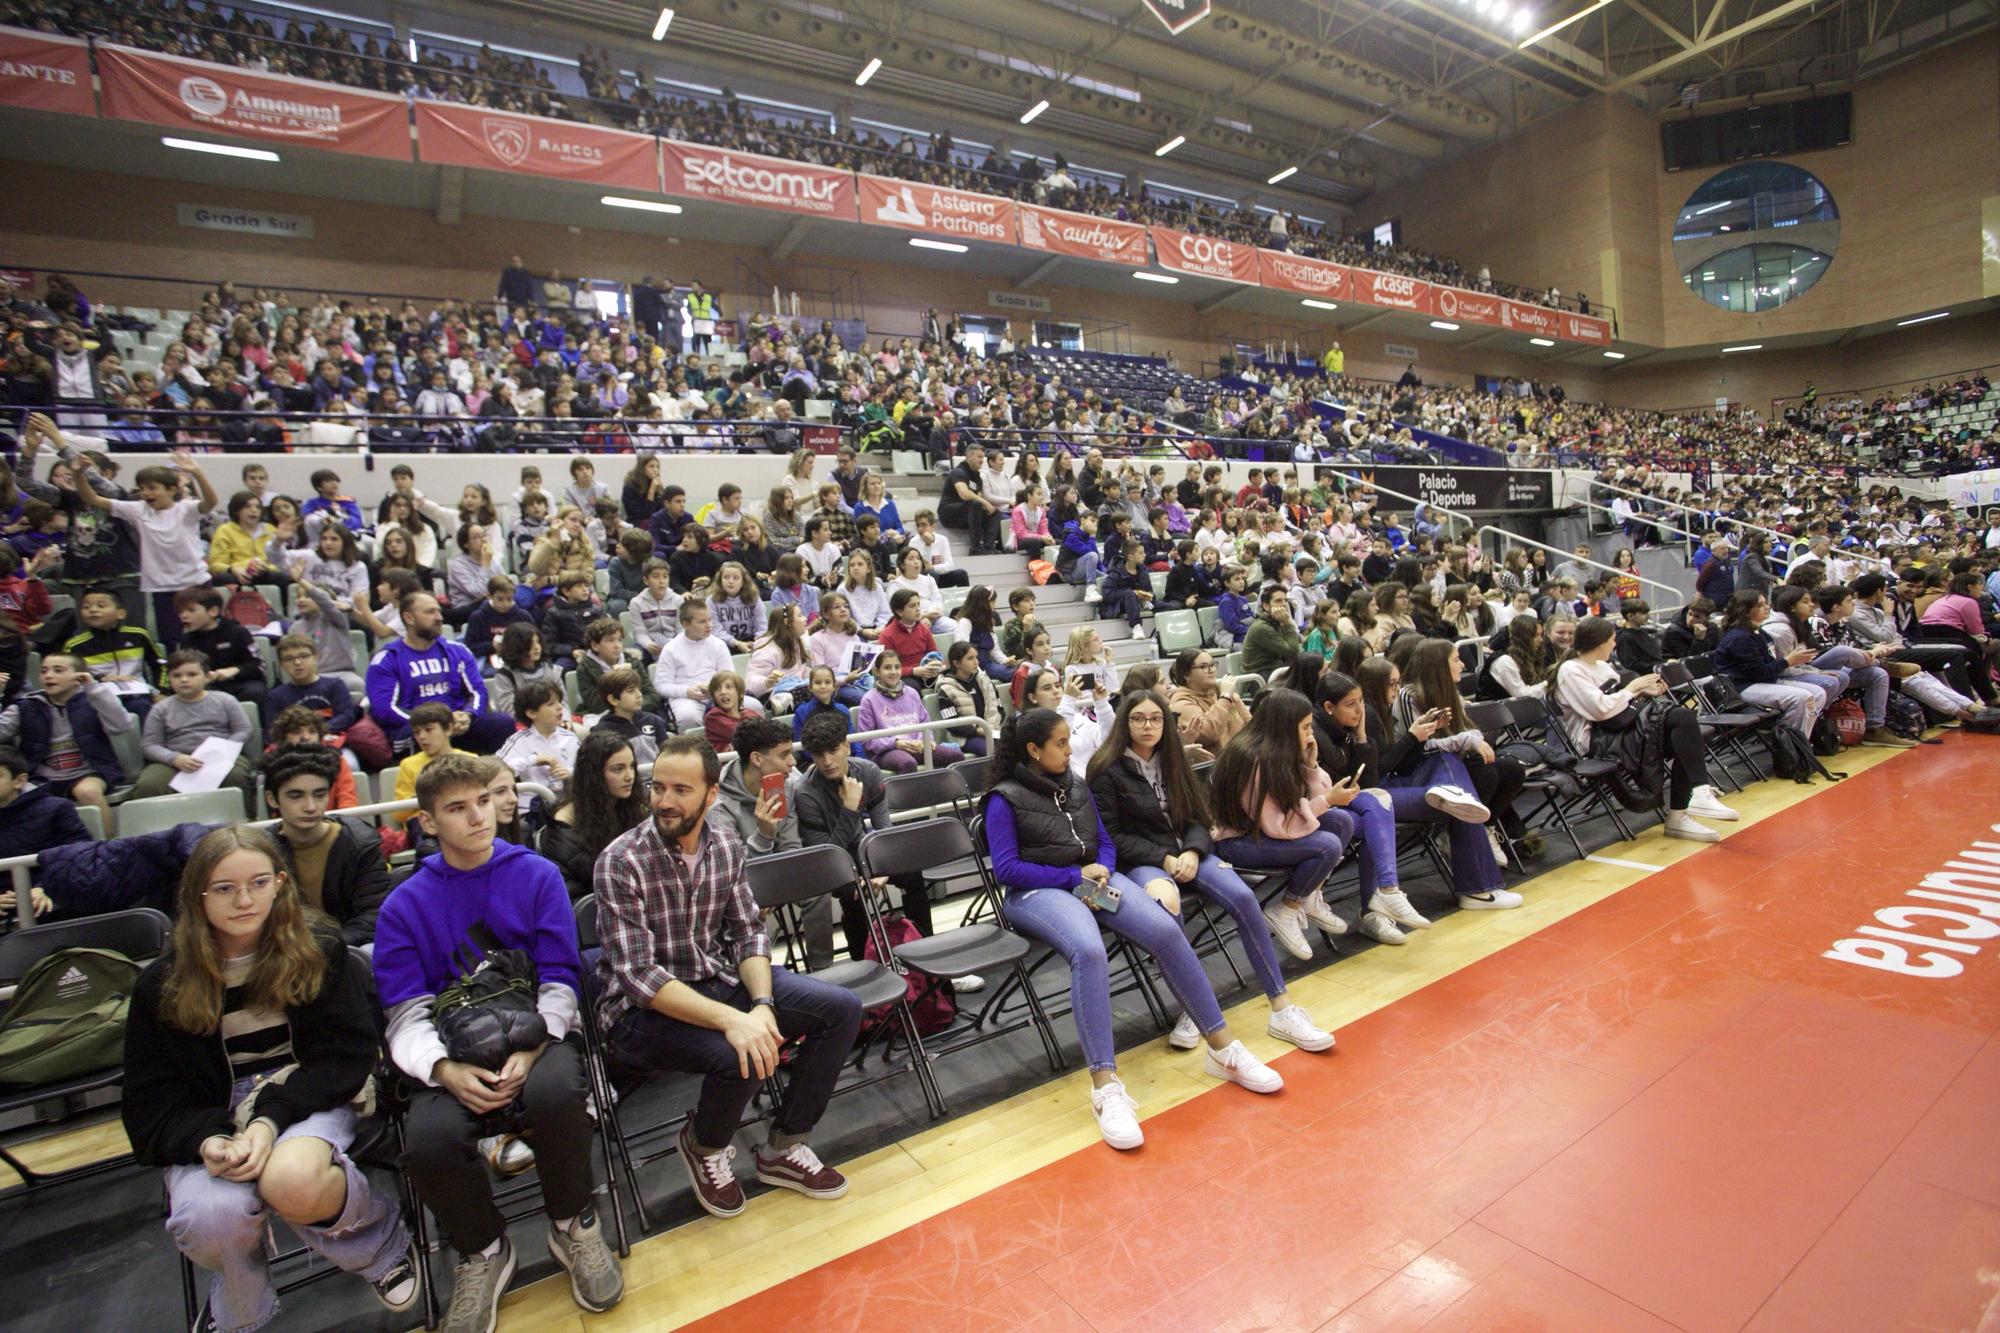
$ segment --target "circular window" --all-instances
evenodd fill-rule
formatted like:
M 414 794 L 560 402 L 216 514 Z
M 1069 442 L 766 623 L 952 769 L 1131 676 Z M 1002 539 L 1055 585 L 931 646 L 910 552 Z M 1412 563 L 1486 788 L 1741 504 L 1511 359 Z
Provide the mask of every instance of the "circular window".
M 1839 237 L 1839 210 L 1823 183 L 1809 172 L 1784 162 L 1758 162 L 1732 167 L 1712 177 L 1691 194 L 1676 218 L 1673 236 L 1675 261 L 1689 290 L 1714 307 L 1751 313 L 1775 308 L 1806 293 L 1830 267 Z

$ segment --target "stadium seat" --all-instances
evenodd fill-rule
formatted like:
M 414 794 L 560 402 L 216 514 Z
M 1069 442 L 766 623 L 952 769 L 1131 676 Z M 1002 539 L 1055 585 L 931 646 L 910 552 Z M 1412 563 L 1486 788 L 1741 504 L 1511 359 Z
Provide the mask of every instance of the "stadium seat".
M 1154 618 L 1154 631 L 1158 641 L 1160 654 L 1170 658 L 1186 648 L 1199 648 L 1204 640 L 1197 611 L 1170 610 L 1157 613 Z
M 119 832 L 122 837 L 163 831 L 183 823 L 199 823 L 215 825 L 239 823 L 244 820 L 244 802 L 241 793 L 234 788 L 224 787 L 212 791 L 179 793 L 126 801 L 119 809 Z

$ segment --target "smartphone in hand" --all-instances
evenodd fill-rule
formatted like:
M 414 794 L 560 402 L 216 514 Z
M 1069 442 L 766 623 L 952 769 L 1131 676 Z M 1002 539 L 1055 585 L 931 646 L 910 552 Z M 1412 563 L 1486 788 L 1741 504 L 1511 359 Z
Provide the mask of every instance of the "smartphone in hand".
M 779 821 L 786 819 L 787 811 L 785 792 L 786 775 L 782 772 L 766 774 L 762 777 L 759 791 L 763 794 L 774 794 L 776 799 L 775 818 Z

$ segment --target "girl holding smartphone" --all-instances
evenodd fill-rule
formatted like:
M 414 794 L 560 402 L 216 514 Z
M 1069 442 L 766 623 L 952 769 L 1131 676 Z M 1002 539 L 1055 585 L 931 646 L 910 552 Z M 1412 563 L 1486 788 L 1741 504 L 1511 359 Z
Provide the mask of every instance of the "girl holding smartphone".
M 983 801 L 984 832 L 1008 925 L 1059 952 L 1070 968 L 1072 1012 L 1092 1077 L 1092 1111 L 1106 1142 L 1117 1149 L 1132 1149 L 1144 1143 L 1135 1103 L 1118 1077 L 1111 1015 L 1108 964 L 1102 933 L 1105 929 L 1151 954 L 1206 1045 L 1205 1072 L 1263 1094 L 1281 1090 L 1284 1081 L 1232 1035 L 1206 975 L 1178 921 L 1179 888 L 1165 876 L 1141 884 L 1115 871 L 1116 849 L 1084 780 L 1071 769 L 1069 722 L 1048 708 L 1031 707 L 1009 719 L 994 750 L 993 771 L 997 781 Z

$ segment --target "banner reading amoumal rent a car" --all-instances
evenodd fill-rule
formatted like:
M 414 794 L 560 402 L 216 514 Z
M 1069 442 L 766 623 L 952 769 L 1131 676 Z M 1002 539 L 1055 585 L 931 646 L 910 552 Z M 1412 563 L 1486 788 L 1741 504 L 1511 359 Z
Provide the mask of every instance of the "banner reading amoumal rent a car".
M 443 102 L 420 101 L 415 105 L 419 158 L 428 162 L 566 179 L 656 193 L 661 189 L 656 140 L 652 136 L 565 121 Z
M 1019 206 L 1019 236 L 1022 247 L 1083 259 L 1140 267 L 1148 264 L 1146 228 L 1142 225 L 1025 204 Z
M 87 43 L 72 38 L 0 27 L 0 105 L 84 115 L 96 114 Z
M 224 133 L 272 143 L 291 144 L 406 161 L 410 159 L 408 103 L 401 97 L 168 56 L 100 42 L 95 47 L 105 116 L 161 125 L 176 129 Z
M 860 220 L 864 223 L 918 231 L 942 237 L 1013 245 L 1016 233 L 1015 202 L 1001 197 L 950 189 L 920 182 L 897 180 L 864 173 L 858 175 Z
M 749 153 L 667 139 L 661 140 L 664 186 L 667 193 L 846 221 L 857 221 L 855 176 L 852 172 Z
M 1155 225 L 1149 229 L 1158 264 L 1163 268 L 1177 272 L 1254 285 L 1258 282 L 1258 252 L 1254 246 L 1180 231 Z

